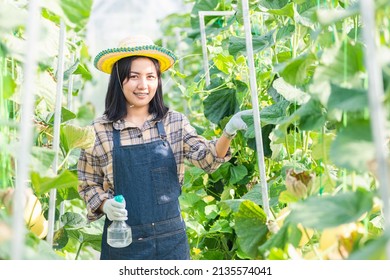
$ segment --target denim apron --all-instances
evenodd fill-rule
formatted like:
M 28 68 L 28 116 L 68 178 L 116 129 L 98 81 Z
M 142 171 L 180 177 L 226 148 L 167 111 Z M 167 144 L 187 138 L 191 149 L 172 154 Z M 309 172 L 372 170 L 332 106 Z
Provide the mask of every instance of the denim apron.
M 112 223 L 106 217 L 102 239 L 101 259 L 132 260 L 158 260 L 189 259 L 189 247 L 184 222 L 181 216 L 178 198 L 181 190 L 177 175 L 177 168 L 174 156 L 166 135 L 163 124 L 159 120 L 157 124 L 159 139 L 150 143 L 122 146 L 120 142 L 120 131 L 113 128 L 113 164 L 115 195 L 122 194 L 126 201 L 126 208 L 128 212 L 128 218 L 127 222 L 132 228 L 133 242 L 125 248 L 113 248 L 107 244 L 107 227 Z

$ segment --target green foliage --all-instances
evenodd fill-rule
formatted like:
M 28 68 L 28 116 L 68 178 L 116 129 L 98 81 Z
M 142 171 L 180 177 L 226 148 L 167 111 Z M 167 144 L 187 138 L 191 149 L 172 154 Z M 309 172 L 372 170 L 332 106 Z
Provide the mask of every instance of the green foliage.
M 56 155 L 53 149 L 54 102 L 57 89 L 57 76 L 56 72 L 58 57 L 58 42 L 54 39 L 59 37 L 59 24 L 61 20 L 65 23 L 68 36 L 65 40 L 65 65 L 71 65 L 64 75 L 64 82 L 63 94 L 68 93 L 68 81 L 71 76 L 74 83 L 72 97 L 77 97 L 78 93 L 92 78 L 91 74 L 86 66 L 90 59 L 84 40 L 85 36 L 85 27 L 90 15 L 92 0 L 83 1 L 65 0 L 41 1 L 41 14 L 39 20 L 40 31 L 39 40 L 40 47 L 36 55 L 38 66 L 35 77 L 35 92 L 29 92 L 35 95 L 34 114 L 32 120 L 34 124 L 34 144 L 31 149 L 30 176 L 28 182 L 42 205 L 42 213 L 46 220 L 49 204 L 49 192 L 53 189 L 57 190 L 55 226 L 59 225 L 59 220 L 65 216 L 58 215 L 61 203 L 67 211 L 79 213 L 76 215 L 85 215 L 86 209 L 77 192 L 78 178 L 74 168 L 77 163 L 79 149 L 86 147 L 93 141 L 90 128 L 80 128 L 78 124 L 84 125 L 93 118 L 94 109 L 88 104 L 80 108 L 78 112 L 72 112 L 70 104 L 61 108 L 61 128 L 60 151 Z M 0 107 L 0 144 L 1 148 L 0 157 L 1 178 L 0 183 L 0 189 L 12 190 L 15 184 L 16 156 L 18 141 L 18 128 L 20 120 L 21 91 L 23 79 L 23 66 L 25 59 L 26 38 L 25 34 L 28 11 L 25 1 L 0 1 Z M 78 239 L 62 239 L 53 249 L 45 240 L 45 234 L 39 237 L 27 230 L 25 259 L 71 259 L 71 252 L 77 252 L 76 258 L 89 258 L 93 257 L 88 247 L 98 248 L 93 241 L 83 241 L 84 248 L 77 243 Z M 9 254 L 1 254 L 5 251 L 11 252 L 9 243 L 0 241 L 0 258 L 9 259 Z M 88 227 L 85 222 L 75 230 L 81 230 Z M 53 163 L 56 156 L 58 161 L 54 174 Z M 66 213 L 66 225 L 71 223 Z M 77 60 L 72 62 L 72 53 Z M 58 229 L 56 236 L 60 234 L 62 229 Z
M 238 212 L 234 214 L 235 220 L 235 226 L 234 226 L 237 236 L 237 241 L 240 248 L 246 255 L 252 259 L 257 258 L 258 250 L 258 246 L 265 242 L 268 231 L 266 224 L 267 219 L 265 214 L 261 208 L 253 202 L 249 201 L 245 201 L 240 204 Z
M 225 117 L 233 115 L 234 113 L 238 111 L 238 103 L 235 90 L 227 88 L 222 83 L 221 85 L 222 79 L 216 81 L 214 80 L 208 88 L 211 92 L 203 102 L 204 106 L 205 115 L 208 119 L 214 123 L 218 124 L 220 120 L 221 120 Z
M 263 189 L 258 168 L 253 117 L 244 118 L 249 129 L 239 133 L 231 143 L 232 158 L 211 175 L 195 167 L 187 167 L 180 202 L 187 229 L 193 259 L 293 259 L 292 249 L 308 259 L 313 251 L 318 259 L 331 259 L 335 253 L 343 252 L 342 259 L 383 259 L 389 233 L 384 230 L 382 213 L 377 206 L 377 183 L 368 99 L 368 83 L 364 60 L 365 47 L 361 37 L 362 25 L 357 4 L 346 1 L 286 0 L 273 1 L 249 0 L 260 116 L 261 134 L 264 146 L 266 178 L 271 216 L 264 212 Z M 31 233 L 27 234 L 27 259 L 91 259 L 100 249 L 102 222 L 86 223 L 84 205 L 77 193 L 76 167 L 79 149 L 88 147 L 94 142 L 92 128 L 85 128 L 95 116 L 92 104 L 79 104 L 76 111 L 63 107 L 61 111 L 61 134 L 59 155 L 53 153 L 54 94 L 56 90 L 56 64 L 58 47 L 51 38 L 58 38 L 60 20 L 64 21 L 70 35 L 66 43 L 66 52 L 79 58 L 72 62 L 68 56 L 63 80 L 74 79 L 72 96 L 76 97 L 92 76 L 88 68 L 90 58 L 84 41 L 86 24 L 90 14 L 92 1 L 60 0 L 42 2 L 41 22 L 42 26 L 41 47 L 37 55 L 39 66 L 36 77 L 34 124 L 34 144 L 30 169 L 30 183 L 42 204 L 43 214 L 47 217 L 48 191 L 57 189 L 56 229 L 54 250 L 43 240 Z M 167 47 L 176 51 L 181 60 L 169 74 L 173 85 L 166 93 L 166 100 L 170 107 L 187 114 L 199 133 L 209 139 L 219 137 L 230 117 L 236 112 L 252 107 L 241 1 L 195 0 L 190 14 L 172 14 L 161 21 L 161 28 L 167 38 L 177 37 L 177 26 L 183 26 L 179 31 L 180 42 L 167 39 Z M 15 146 L 20 110 L 21 69 L 24 59 L 26 8 L 20 4 L 0 0 L 0 127 L 0 191 L 13 186 L 15 177 Z M 389 5 L 383 0 L 376 2 L 377 37 L 383 59 L 382 67 L 385 95 L 384 104 L 389 106 L 390 82 L 389 58 Z M 211 16 L 205 17 L 211 85 L 206 85 L 204 71 L 200 62 L 202 57 L 198 11 L 235 11 L 233 17 Z M 286 187 L 289 172 L 304 173 L 312 178 L 312 187 L 304 194 Z M 327 230 L 342 226 L 354 228 L 347 234 L 335 236 L 332 246 L 336 251 L 321 249 Z M 9 259 L 10 243 L 0 243 L 0 258 Z M 52 162 L 56 155 L 59 161 L 57 174 L 53 174 Z M 9 221 L 8 214 L 1 213 L 1 220 Z M 65 206 L 65 212 L 60 214 L 60 202 Z
M 341 193 L 334 196 L 324 196 L 310 197 L 306 200 L 295 204 L 292 207 L 293 210 L 289 216 L 289 221 L 296 224 L 301 222 L 303 226 L 321 230 L 322 229 L 336 227 L 342 224 L 345 224 L 353 222 L 359 219 L 363 214 L 371 209 L 373 205 L 373 194 L 363 189 L 359 189 L 354 192 Z
M 378 187 L 373 173 L 374 147 L 371 134 L 366 71 L 364 64 L 364 44 L 361 37 L 362 26 L 357 4 L 343 1 L 249 1 L 262 140 L 264 147 L 266 178 L 272 217 L 266 217 L 263 211 L 263 194 L 256 156 L 254 117 L 244 117 L 249 129 L 238 134 L 231 144 L 232 159 L 212 174 L 207 174 L 195 168 L 186 169 L 181 205 L 188 228 L 192 257 L 196 259 L 218 258 L 233 259 L 293 259 L 290 248 L 295 248 L 305 258 L 312 254 L 321 259 L 334 257 L 329 251 L 313 253 L 326 229 L 343 225 L 353 225 L 358 228 L 367 223 L 373 224 L 363 234 L 356 230 L 346 240 L 339 236 L 334 247 L 343 250 L 353 258 L 382 258 L 382 252 L 368 236 L 380 236 L 384 230 L 376 221 L 380 215 L 366 215 L 374 210 L 373 201 Z M 179 78 L 172 76 L 188 104 L 186 111 L 202 136 L 209 138 L 219 137 L 228 120 L 235 112 L 253 107 L 249 90 L 249 71 L 247 65 L 241 1 L 194 1 L 190 26 L 185 15 L 170 15 L 163 25 L 166 35 L 181 22 L 188 28 L 183 34 L 186 52 L 183 58 L 189 62 L 183 65 Z M 234 17 L 205 17 L 210 84 L 206 86 L 202 66 L 190 59 L 202 57 L 198 10 L 235 11 Z M 313 179 L 310 191 L 302 197 L 286 189 L 286 173 L 289 169 L 307 174 Z M 278 215 L 286 209 L 293 209 L 279 230 L 270 231 L 265 220 L 281 219 Z M 377 2 L 377 25 L 388 25 L 389 7 L 382 13 Z M 380 38 L 381 48 L 389 52 L 388 29 L 375 32 Z M 388 106 L 388 67 L 383 62 L 384 86 Z M 200 118 L 203 113 L 207 120 Z

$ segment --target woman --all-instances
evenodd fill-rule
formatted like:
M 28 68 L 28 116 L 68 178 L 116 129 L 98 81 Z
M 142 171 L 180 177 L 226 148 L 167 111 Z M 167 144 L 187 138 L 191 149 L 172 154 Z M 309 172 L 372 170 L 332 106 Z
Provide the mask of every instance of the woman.
M 94 121 L 93 125 L 96 132 L 96 140 L 93 148 L 81 151 L 78 167 L 78 173 L 80 182 L 79 193 L 86 203 L 88 211 L 88 219 L 92 221 L 106 215 L 102 241 L 101 259 L 189 259 L 189 249 L 184 223 L 181 217 L 178 198 L 180 194 L 184 173 L 184 158 L 208 172 L 213 172 L 224 162 L 230 159 L 229 145 L 237 130 L 247 128 L 240 116 L 248 112 L 241 112 L 232 117 L 226 126 L 223 135 L 216 141 L 208 141 L 198 135 L 185 116 L 166 107 L 163 102 L 161 74 L 172 66 L 176 59 L 171 51 L 155 45 L 152 40 L 144 36 L 134 36 L 123 40 L 117 48 L 102 51 L 95 57 L 95 65 L 99 70 L 111 74 L 106 97 L 104 115 Z M 107 243 L 107 228 L 112 220 L 128 221 L 133 233 L 133 242 L 126 248 L 112 248 Z M 118 194 L 123 194 L 127 206 L 117 202 L 112 198 Z

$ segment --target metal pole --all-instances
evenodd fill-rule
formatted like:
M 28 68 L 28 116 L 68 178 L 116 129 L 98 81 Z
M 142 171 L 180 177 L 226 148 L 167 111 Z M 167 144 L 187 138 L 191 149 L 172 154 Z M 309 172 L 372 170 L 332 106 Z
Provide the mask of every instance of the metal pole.
M 184 73 L 184 66 L 182 54 L 181 34 L 180 33 L 182 29 L 178 28 L 175 28 L 175 38 L 177 45 L 177 54 L 179 58 L 178 62 L 179 66 L 179 69 L 180 73 Z M 183 111 L 186 116 L 189 112 L 188 113 L 187 99 L 185 98 L 183 98 L 183 104 L 182 102 L 183 107 Z M 183 79 L 181 78 L 179 78 L 180 83 L 183 84 Z
M 375 3 L 371 0 L 361 0 L 360 5 L 363 27 L 363 37 L 366 46 L 365 59 L 368 77 L 368 90 L 369 104 L 371 119 L 371 126 L 372 134 L 374 139 L 377 165 L 378 166 L 379 188 L 383 203 L 383 212 L 385 224 L 385 230 L 390 231 L 390 211 L 389 207 L 390 201 L 389 170 L 387 159 L 389 154 L 386 145 L 386 127 L 385 122 L 386 118 L 383 106 L 384 96 L 383 78 L 381 69 L 377 54 L 376 48 L 375 29 L 376 31 L 375 18 Z M 386 248 L 386 253 L 388 260 L 390 257 L 390 242 L 388 242 Z
M 273 219 L 273 216 L 270 210 L 269 203 L 267 182 L 266 179 L 266 175 L 264 157 L 262 135 L 260 121 L 259 103 L 258 101 L 257 88 L 256 73 L 254 65 L 254 58 L 252 40 L 251 29 L 251 25 L 249 15 L 249 6 L 247 0 L 242 0 L 242 4 L 243 16 L 246 39 L 246 47 L 250 78 L 250 86 L 251 92 L 253 113 L 255 133 L 256 144 L 258 164 L 260 175 L 262 194 L 263 208 L 268 220 Z
M 35 86 L 34 79 L 36 68 L 36 59 L 39 25 L 40 7 L 37 0 L 31 0 L 29 3 L 28 19 L 26 25 L 26 52 L 24 68 L 24 79 L 21 90 L 22 101 L 21 108 L 20 133 L 20 141 L 17 158 L 16 183 L 13 200 L 13 212 L 12 219 L 13 233 L 11 258 L 15 260 L 23 259 L 24 255 L 25 236 L 26 230 L 24 218 L 24 211 L 20 208 L 24 209 L 26 194 L 25 196 L 26 183 L 29 172 L 29 166 L 31 158 L 31 149 L 33 142 L 32 119 L 34 103 L 34 96 Z
M 70 74 L 68 78 L 68 85 L 67 100 L 66 105 L 67 103 L 67 109 L 71 111 L 72 111 L 73 105 L 72 103 L 73 99 L 73 84 L 74 80 L 73 78 L 73 74 Z M 62 201 L 60 204 L 60 218 L 65 212 L 65 201 Z M 71 55 L 71 63 L 74 63 L 76 55 L 73 53 Z M 59 225 L 60 223 L 60 227 L 64 226 L 63 225 L 60 219 Z M 74 44 L 74 37 L 72 41 Z
M 73 74 L 70 74 L 68 82 L 68 86 L 67 101 L 67 109 L 71 111 L 73 106 L 72 102 L 73 100 L 73 84 L 74 80 L 73 78 Z M 75 59 L 75 55 L 76 54 L 72 53 L 71 58 L 71 62 L 74 63 Z
M 52 167 L 54 175 L 58 173 L 58 159 L 60 136 L 61 112 L 62 105 L 63 87 L 64 61 L 64 56 L 65 36 L 66 28 L 64 23 L 61 19 L 60 25 L 59 46 L 57 77 L 56 99 L 54 119 L 54 128 L 53 143 L 52 148 L 55 152 Z M 48 229 L 47 242 L 51 245 L 53 245 L 54 228 L 56 203 L 56 190 L 54 187 L 50 192 L 49 206 L 48 225 Z
M 207 16 L 228 16 L 233 15 L 236 13 L 233 11 L 199 11 L 198 13 L 200 22 L 201 42 L 202 43 L 203 63 L 204 73 L 205 71 L 206 86 L 210 85 L 210 77 L 208 60 L 207 47 L 206 35 L 205 28 L 205 24 L 204 17 Z

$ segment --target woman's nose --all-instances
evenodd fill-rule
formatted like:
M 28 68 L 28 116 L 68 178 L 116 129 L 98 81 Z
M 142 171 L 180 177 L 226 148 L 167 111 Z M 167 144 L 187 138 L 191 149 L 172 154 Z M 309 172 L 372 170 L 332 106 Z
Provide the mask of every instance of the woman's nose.
M 147 83 L 146 78 L 141 78 L 140 80 L 139 78 L 138 88 L 143 89 L 147 88 Z

